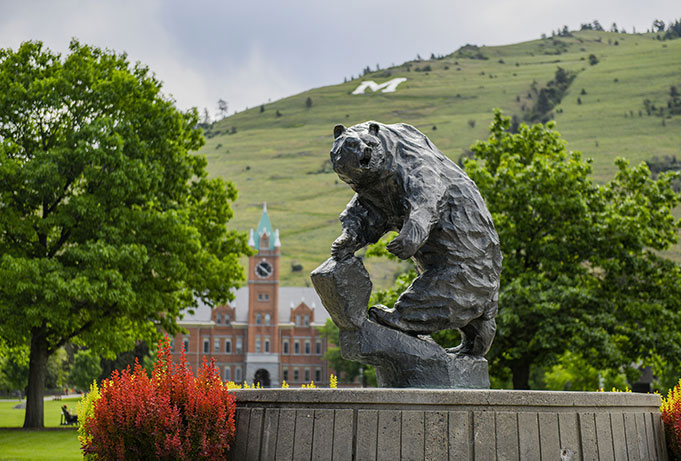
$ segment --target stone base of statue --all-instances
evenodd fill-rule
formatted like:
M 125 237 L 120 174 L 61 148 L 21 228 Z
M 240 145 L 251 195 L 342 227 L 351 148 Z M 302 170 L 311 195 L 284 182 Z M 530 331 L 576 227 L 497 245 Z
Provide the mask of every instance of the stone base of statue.
M 250 389 L 234 391 L 237 406 L 236 435 L 229 460 L 469 460 L 474 461 L 499 460 L 667 460 L 668 456 L 659 408 L 660 396 L 655 394 L 576 392 L 422 389 Z
M 369 275 L 360 259 L 354 257 L 341 261 L 330 258 L 310 274 L 314 286 L 333 321 L 340 328 L 339 341 L 343 358 L 374 365 L 379 387 L 396 388 L 456 388 L 489 389 L 488 367 L 485 358 L 450 354 L 428 337 L 416 337 L 376 323 L 367 318 L 367 310 L 372 286 Z

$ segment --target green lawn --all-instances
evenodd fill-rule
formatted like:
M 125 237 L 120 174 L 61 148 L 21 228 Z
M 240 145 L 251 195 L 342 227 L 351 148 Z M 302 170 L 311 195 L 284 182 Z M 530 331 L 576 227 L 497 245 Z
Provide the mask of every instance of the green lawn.
M 13 429 L 0 429 L 0 460 L 80 460 L 82 457 L 76 431 L 72 429 L 21 430 Z
M 12 408 L 19 402 L 0 401 L 0 460 L 78 460 L 82 458 L 75 428 L 59 427 L 61 411 L 60 407 L 66 403 L 73 412 L 78 399 L 66 399 L 59 401 L 45 401 L 45 430 L 21 430 L 24 418 L 24 410 Z

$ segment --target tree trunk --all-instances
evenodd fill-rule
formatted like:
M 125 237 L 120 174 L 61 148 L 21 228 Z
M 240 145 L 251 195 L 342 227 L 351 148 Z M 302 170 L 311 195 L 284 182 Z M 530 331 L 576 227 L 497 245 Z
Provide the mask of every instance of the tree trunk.
M 511 367 L 513 386 L 514 390 L 529 390 L 530 362 L 524 361 L 519 361 L 513 363 Z
M 46 374 L 48 354 L 48 345 L 41 333 L 33 329 L 31 339 L 30 357 L 29 364 L 29 375 L 27 393 L 27 399 L 24 424 L 24 428 L 44 428 L 44 390 Z

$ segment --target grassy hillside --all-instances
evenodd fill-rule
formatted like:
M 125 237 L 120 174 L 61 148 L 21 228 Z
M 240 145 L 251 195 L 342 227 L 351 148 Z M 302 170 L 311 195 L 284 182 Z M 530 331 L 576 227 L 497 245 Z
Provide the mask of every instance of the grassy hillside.
M 466 47 L 441 59 L 429 61 L 414 61 L 341 84 L 315 89 L 236 114 L 217 123 L 208 132 L 207 144 L 200 152 L 208 157 L 210 174 L 233 180 L 240 192 L 231 225 L 244 231 L 257 225 L 263 202 L 267 202 L 273 225 L 280 229 L 282 245 L 282 283 L 300 285 L 309 283 L 309 272 L 328 256 L 329 246 L 340 230 L 337 217 L 353 194 L 348 186 L 338 180 L 327 162 L 334 124 L 342 123 L 348 126 L 372 119 L 386 123 L 407 122 L 422 130 L 447 155 L 455 161 L 477 139 L 486 139 L 493 108 L 499 107 L 507 114 L 522 118 L 536 103 L 539 91 L 552 81 L 559 66 L 575 75 L 562 100 L 551 112 L 571 150 L 580 150 L 593 160 L 595 179 L 606 182 L 614 172 L 613 159 L 621 155 L 636 163 L 657 155 L 681 155 L 681 115 L 670 118 L 647 114 L 643 101 L 647 99 L 658 108 L 666 106 L 671 84 L 681 89 L 681 40 L 659 42 L 651 36 L 589 31 L 580 31 L 569 37 L 557 37 L 498 47 Z M 351 95 L 363 79 L 382 83 L 395 77 L 407 77 L 394 93 L 375 93 L 369 90 L 363 95 Z M 377 285 L 390 284 L 395 267 L 392 263 L 376 262 L 369 265 Z M 292 272 L 291 263 L 303 264 L 303 271 Z M 591 66 L 589 56 L 593 54 L 599 62 Z M 313 105 L 305 105 L 308 97 Z

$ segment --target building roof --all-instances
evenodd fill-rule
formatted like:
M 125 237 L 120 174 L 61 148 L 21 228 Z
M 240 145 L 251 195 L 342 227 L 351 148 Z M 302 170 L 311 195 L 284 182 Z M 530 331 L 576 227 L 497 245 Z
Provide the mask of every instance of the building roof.
M 211 307 L 209 306 L 199 299 L 197 299 L 197 307 L 192 309 L 195 313 L 190 313 L 188 309 L 181 312 L 183 317 L 179 320 L 178 319 L 178 324 L 188 324 L 207 323 L 211 323 Z
M 268 215 L 266 202 L 264 203 L 261 217 L 255 232 L 251 228 L 248 244 L 256 250 L 260 250 L 260 241 L 263 236 L 264 235 L 268 237 L 269 244 L 267 248 L 262 248 L 265 249 L 272 250 L 276 247 L 280 247 L 281 246 L 279 238 L 279 230 L 274 231 L 273 229 Z
M 315 326 L 325 325 L 326 320 L 331 317 L 323 306 L 319 297 L 314 288 L 308 287 L 280 287 L 278 291 L 279 295 L 278 302 L 278 316 L 280 325 L 293 323 L 291 316 L 291 310 L 303 303 L 314 310 L 314 320 L 310 323 Z M 234 301 L 228 304 L 236 310 L 234 323 L 248 323 L 249 291 L 247 286 L 236 289 Z M 184 318 L 178 322 L 181 324 L 211 323 L 211 308 L 207 305 L 198 300 L 199 306 L 194 309 L 194 314 L 190 314 L 185 311 Z

